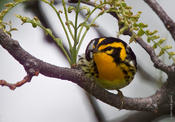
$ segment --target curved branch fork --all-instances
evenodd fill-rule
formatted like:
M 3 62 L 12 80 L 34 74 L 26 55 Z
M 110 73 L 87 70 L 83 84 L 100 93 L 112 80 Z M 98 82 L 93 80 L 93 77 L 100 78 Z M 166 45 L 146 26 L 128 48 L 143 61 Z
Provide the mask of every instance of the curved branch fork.
M 22 48 L 21 47 L 18 42 L 9 37 L 6 33 L 3 32 L 3 30 L 0 30 L 0 45 L 4 48 L 22 65 L 23 65 L 27 73 L 27 76 L 21 81 L 14 84 L 7 83 L 6 81 L 2 80 L 0 80 L 0 85 L 3 86 L 7 86 L 12 90 L 22 85 L 31 80 L 33 76 L 38 75 L 38 73 L 40 73 L 46 76 L 51 77 L 72 81 L 74 83 L 75 83 L 97 98 L 104 102 L 117 108 L 121 108 L 121 103 L 123 108 L 124 109 L 131 110 L 146 111 L 150 111 L 154 112 L 159 110 L 159 104 L 163 101 L 160 99 L 165 98 L 165 87 L 163 87 L 153 95 L 149 97 L 141 98 L 135 98 L 123 97 L 121 102 L 121 97 L 118 95 L 111 93 L 95 84 L 94 81 L 86 77 L 85 76 L 80 70 L 76 69 L 66 68 L 55 66 L 53 65 L 40 60 L 31 55 Z

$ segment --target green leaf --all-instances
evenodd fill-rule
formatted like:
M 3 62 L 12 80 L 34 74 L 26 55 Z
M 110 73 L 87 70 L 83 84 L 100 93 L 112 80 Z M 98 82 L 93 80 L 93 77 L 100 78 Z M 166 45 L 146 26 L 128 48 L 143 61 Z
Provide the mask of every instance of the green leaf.
M 172 46 L 168 45 L 167 45 L 162 48 L 165 50 L 172 49 Z
M 155 30 L 152 32 L 150 30 L 146 30 L 145 33 L 147 36 L 151 36 L 157 33 L 159 31 Z
M 10 32 L 8 31 L 4 31 L 11 37 L 12 36 Z
M 146 30 L 145 33 L 148 37 L 149 34 L 149 30 Z
M 166 50 L 162 49 L 161 50 L 159 53 L 158 57 L 159 57 L 165 53 L 165 51 Z
M 168 54 L 173 56 L 174 54 L 175 56 L 175 52 L 168 52 Z
M 137 27 L 133 27 L 130 29 L 137 31 L 140 29 Z
M 158 45 L 157 44 L 156 42 L 152 47 L 152 48 L 156 49 Z
M 169 59 L 173 57 L 175 54 L 175 52 L 168 52 L 169 58 Z
M 140 28 L 144 28 L 148 27 L 148 25 L 143 23 L 139 23 L 138 25 Z
M 151 35 L 153 35 L 157 33 L 159 31 L 155 30 L 152 32 L 151 31 Z
M 138 36 L 140 37 L 144 35 L 145 31 L 142 29 L 140 29 L 137 33 Z
M 68 13 L 71 13 L 73 10 L 76 11 L 76 8 L 73 6 L 69 6 L 68 9 Z
M 133 9 L 131 8 L 133 7 L 129 6 L 124 7 L 127 9 Z
M 10 31 L 17 31 L 19 29 L 15 28 L 11 28 Z
M 127 6 L 125 2 L 121 2 L 121 6 L 124 7 L 126 7 Z
M 166 39 L 165 38 L 162 38 L 157 42 L 160 46 Z
M 138 27 L 138 25 L 139 24 L 135 23 L 134 22 L 133 27 Z
M 154 36 L 150 36 L 151 41 L 152 40 L 155 40 L 161 37 L 158 35 L 152 35 Z
M 147 37 L 147 42 L 150 43 L 151 42 L 151 38 L 149 37 Z

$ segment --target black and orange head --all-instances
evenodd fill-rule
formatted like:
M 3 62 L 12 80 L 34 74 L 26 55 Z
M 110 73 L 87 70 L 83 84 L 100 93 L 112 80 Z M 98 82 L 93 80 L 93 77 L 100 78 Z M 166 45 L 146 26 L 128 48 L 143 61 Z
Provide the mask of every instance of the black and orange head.
M 102 38 L 96 38 L 92 40 L 91 41 L 88 45 L 86 49 L 86 53 L 85 53 L 87 61 L 92 60 L 93 56 L 94 53 L 103 52 L 107 54 L 112 56 L 116 62 L 123 61 L 127 58 L 127 55 L 131 55 L 132 59 L 135 60 L 136 60 L 136 56 L 135 55 L 131 49 L 127 44 L 128 43 L 126 43 L 120 39 L 111 37 L 106 37 Z

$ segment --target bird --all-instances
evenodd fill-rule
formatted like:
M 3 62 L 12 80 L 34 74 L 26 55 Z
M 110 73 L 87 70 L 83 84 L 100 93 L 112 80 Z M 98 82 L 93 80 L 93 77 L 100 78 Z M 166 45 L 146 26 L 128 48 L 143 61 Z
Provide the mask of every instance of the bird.
M 118 38 L 110 37 L 99 37 L 101 38 L 96 38 L 91 40 L 87 46 L 85 53 L 85 54 L 79 56 L 78 65 L 87 77 L 93 78 L 96 84 L 105 89 L 112 90 L 117 90 L 120 96 L 123 96 L 122 92 L 119 90 L 124 87 L 125 87 L 130 84 L 130 83 L 133 79 L 136 73 L 137 69 L 137 64 L 136 57 L 130 46 L 125 42 L 122 40 Z

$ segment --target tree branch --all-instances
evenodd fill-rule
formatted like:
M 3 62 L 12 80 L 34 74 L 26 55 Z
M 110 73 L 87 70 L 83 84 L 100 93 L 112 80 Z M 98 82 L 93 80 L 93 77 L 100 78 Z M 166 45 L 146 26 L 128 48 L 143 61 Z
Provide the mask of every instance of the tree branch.
M 167 29 L 171 34 L 174 40 L 175 40 L 175 23 L 168 15 L 158 3 L 156 0 L 144 0 L 153 10 L 159 17 L 162 21 Z
M 111 93 L 95 84 L 95 82 L 91 79 L 87 78 L 83 73 L 83 72 L 77 69 L 65 68 L 57 66 L 50 64 L 38 59 L 31 55 L 22 48 L 21 47 L 18 42 L 9 37 L 8 35 L 3 32 L 3 30 L 0 30 L 0 45 L 4 48 L 22 65 L 23 65 L 26 71 L 35 74 L 36 72 L 37 71 L 42 74 L 49 77 L 58 78 L 63 80 L 67 80 L 71 81 L 75 83 L 97 98 L 104 102 L 117 108 L 120 108 L 122 102 L 119 95 L 118 95 Z M 146 111 L 150 111 L 154 112 L 159 110 L 159 105 L 165 102 L 166 102 L 166 83 L 162 88 L 153 95 L 149 97 L 141 98 L 134 98 L 124 97 L 123 100 L 123 109 L 131 110 Z

